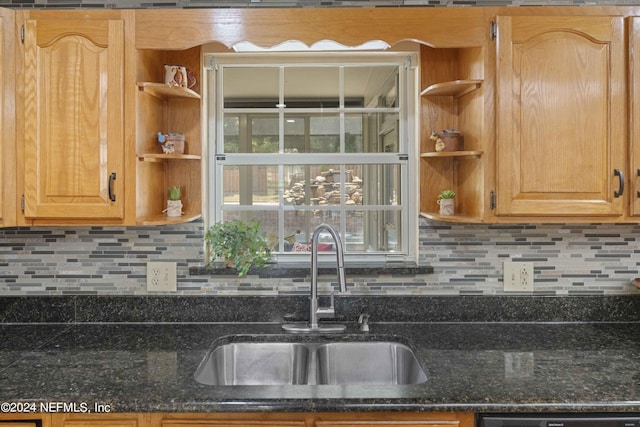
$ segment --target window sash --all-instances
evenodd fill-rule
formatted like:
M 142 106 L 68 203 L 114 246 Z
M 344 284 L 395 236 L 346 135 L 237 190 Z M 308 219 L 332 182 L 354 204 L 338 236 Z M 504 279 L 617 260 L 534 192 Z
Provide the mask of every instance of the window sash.
M 344 107 L 344 94 L 342 84 L 340 86 L 340 108 L 286 108 L 283 104 L 283 86 L 280 80 L 280 106 L 272 108 L 224 108 L 224 95 L 218 91 L 217 104 L 211 109 L 218 112 L 213 128 L 217 131 L 214 161 L 215 167 L 215 208 L 212 213 L 215 221 L 220 221 L 225 212 L 245 212 L 271 210 L 280 212 L 331 211 L 341 212 L 340 232 L 345 232 L 344 219 L 346 213 L 355 211 L 372 212 L 395 212 L 401 215 L 401 224 L 409 224 L 410 210 L 408 176 L 411 171 L 408 159 L 406 104 L 406 77 L 402 65 L 399 65 L 399 80 L 396 107 Z M 277 205 L 245 205 L 223 204 L 223 166 L 277 165 L 281 167 L 292 165 L 316 165 L 318 164 L 339 164 L 343 170 L 345 165 L 400 165 L 404 172 L 400 174 L 401 200 L 405 203 L 396 205 L 368 205 L 348 206 L 343 204 L 324 206 L 294 206 L 283 204 L 281 199 Z M 284 134 L 283 129 L 284 115 L 303 114 L 308 116 L 333 114 L 340 117 L 340 152 L 320 153 L 284 153 Z M 398 152 L 388 153 L 368 152 L 344 153 L 344 115 L 353 114 L 398 114 Z M 224 116 L 238 114 L 254 117 L 267 116 L 277 116 L 279 123 L 279 153 L 224 153 L 224 130 L 221 124 Z M 403 250 L 397 253 L 382 252 L 370 253 L 347 253 L 347 257 L 371 260 L 381 257 L 388 259 L 410 254 L 409 231 L 413 228 L 402 226 Z M 284 232 L 283 215 L 279 214 L 278 237 L 282 242 Z M 296 258 L 299 254 L 281 253 L 277 255 L 278 262 L 292 256 Z M 283 64 L 283 69 L 297 64 Z M 359 64 L 368 66 L 374 63 L 364 62 Z M 382 65 L 388 66 L 390 63 L 382 61 Z M 309 67 L 310 63 L 305 63 L 304 67 Z M 244 68 L 250 64 L 240 64 Z M 255 64 L 260 67 L 265 65 Z

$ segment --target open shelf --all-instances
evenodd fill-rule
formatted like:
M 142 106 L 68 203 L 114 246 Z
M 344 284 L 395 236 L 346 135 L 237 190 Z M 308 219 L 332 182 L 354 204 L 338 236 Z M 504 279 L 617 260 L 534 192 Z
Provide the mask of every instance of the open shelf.
M 160 225 L 175 224 L 186 223 L 191 222 L 198 219 L 203 216 L 199 213 L 186 213 L 179 217 L 169 217 L 165 214 L 160 213 L 160 214 L 148 216 L 137 218 L 137 225 Z
M 420 216 L 429 219 L 433 220 L 449 222 L 470 223 L 482 223 L 483 221 L 479 218 L 471 216 L 457 215 L 441 215 L 437 213 L 432 213 L 420 212 Z
M 182 87 L 169 85 L 164 83 L 146 82 L 138 82 L 137 85 L 140 90 L 161 99 L 168 98 L 184 98 L 201 99 L 200 95 L 196 92 L 190 89 Z
M 420 154 L 420 157 L 425 158 L 448 158 L 453 157 L 472 158 L 476 158 L 476 159 L 481 157 L 483 153 L 482 151 L 444 151 L 442 152 L 425 152 Z
M 421 92 L 421 96 L 452 96 L 456 98 L 461 97 L 479 88 L 483 81 L 484 80 L 457 80 L 453 81 L 445 82 L 433 84 L 429 86 Z
M 201 155 L 183 154 L 170 154 L 150 153 L 138 155 L 139 161 L 152 162 L 161 162 L 175 160 L 201 160 Z

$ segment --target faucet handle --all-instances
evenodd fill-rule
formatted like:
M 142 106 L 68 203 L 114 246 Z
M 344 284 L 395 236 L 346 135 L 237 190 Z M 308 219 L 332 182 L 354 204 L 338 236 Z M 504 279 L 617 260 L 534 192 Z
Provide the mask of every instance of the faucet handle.
M 365 313 L 361 314 L 360 314 L 358 321 L 359 329 L 362 332 L 369 332 L 369 326 L 368 322 L 369 318 L 369 315 Z
M 330 298 L 330 306 L 326 307 L 323 307 L 317 306 L 315 312 L 318 318 L 333 318 L 335 314 L 335 309 L 334 304 L 335 300 L 333 291 L 332 293 L 331 291 Z

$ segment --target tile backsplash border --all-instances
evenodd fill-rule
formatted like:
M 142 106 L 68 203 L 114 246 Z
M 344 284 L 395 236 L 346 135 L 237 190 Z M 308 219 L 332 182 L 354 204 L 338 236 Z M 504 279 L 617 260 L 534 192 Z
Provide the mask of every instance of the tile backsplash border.
M 431 221 L 420 218 L 419 265 L 433 267 L 433 273 L 408 275 L 381 274 L 370 277 L 349 277 L 348 294 L 352 296 L 485 296 L 506 295 L 502 289 L 502 263 L 506 260 L 533 261 L 535 289 L 531 296 L 640 295 L 640 291 L 631 284 L 631 279 L 640 276 L 640 224 L 571 224 L 513 225 L 456 224 Z M 308 277 L 278 277 L 272 278 L 189 275 L 189 269 L 203 265 L 203 221 L 198 221 L 186 224 L 142 227 L 23 227 L 0 229 L 0 296 L 55 295 L 168 295 L 146 292 L 146 262 L 151 261 L 175 261 L 178 266 L 178 291 L 169 295 L 225 296 L 244 295 L 267 296 L 298 296 L 308 294 Z M 321 276 L 320 292 L 330 291 L 333 276 Z

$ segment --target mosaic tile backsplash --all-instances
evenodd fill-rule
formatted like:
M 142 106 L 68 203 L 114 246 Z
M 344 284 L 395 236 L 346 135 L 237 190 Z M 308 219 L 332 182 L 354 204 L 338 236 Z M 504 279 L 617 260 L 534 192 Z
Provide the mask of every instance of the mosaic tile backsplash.
M 629 280 L 640 275 L 640 224 L 544 225 L 509 225 L 451 224 L 420 219 L 420 264 L 433 266 L 434 274 L 407 276 L 348 277 L 348 293 L 355 295 L 503 295 L 502 264 L 504 260 L 532 261 L 534 266 L 535 295 L 563 296 L 567 295 L 640 294 Z M 176 261 L 178 266 L 178 295 L 298 295 L 308 293 L 308 279 L 294 278 L 258 279 L 250 276 L 243 278 L 224 276 L 190 276 L 189 268 L 203 265 L 203 223 L 199 221 L 187 224 L 152 227 L 41 227 L 0 229 L 0 295 L 146 295 L 146 262 L 151 261 Z M 321 277 L 321 292 L 329 290 L 333 277 Z
M 423 7 L 512 6 L 560 5 L 564 6 L 579 5 L 640 5 L 640 0 L 157 0 L 153 1 L 135 0 L 119 0 L 115 1 L 93 0 L 0 0 L 0 7 L 27 9 L 38 8 L 56 9 L 107 8 L 203 8 L 288 7 L 388 7 L 417 6 Z

